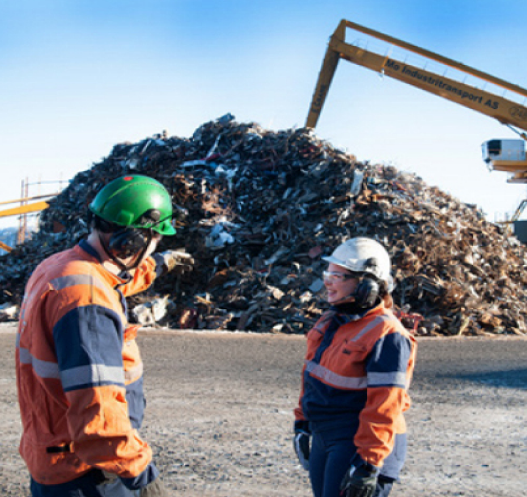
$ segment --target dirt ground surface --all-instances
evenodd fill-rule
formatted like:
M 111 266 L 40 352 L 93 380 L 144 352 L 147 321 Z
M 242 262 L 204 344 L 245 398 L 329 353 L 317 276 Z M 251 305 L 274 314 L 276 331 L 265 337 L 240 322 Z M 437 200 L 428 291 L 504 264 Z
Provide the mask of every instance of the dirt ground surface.
M 173 497 L 312 496 L 307 476 L 297 463 L 292 448 L 291 436 L 293 420 L 292 410 L 297 402 L 305 343 L 305 337 L 255 334 L 213 333 L 161 330 L 145 330 L 138 337 L 145 364 L 145 385 L 148 403 L 142 435 L 153 447 L 156 461 Z M 486 339 L 420 339 L 416 374 L 411 389 L 413 405 L 407 416 L 410 435 L 409 456 L 400 481 L 390 495 L 404 497 L 462 496 L 522 497 L 527 494 L 527 340 L 490 338 Z M 20 427 L 14 372 L 15 324 L 0 324 L 0 414 L 2 421 L 0 476 L 0 495 L 5 496 L 29 496 L 27 471 L 18 454 Z

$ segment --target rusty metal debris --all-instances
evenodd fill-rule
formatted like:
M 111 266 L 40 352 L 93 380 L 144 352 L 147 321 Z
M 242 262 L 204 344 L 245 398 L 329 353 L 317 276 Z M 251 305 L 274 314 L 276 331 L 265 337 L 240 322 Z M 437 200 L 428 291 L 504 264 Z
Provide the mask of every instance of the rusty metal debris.
M 514 237 L 506 236 L 499 226 L 486 221 L 481 211 L 427 184 L 421 178 L 389 166 L 358 162 L 354 157 L 322 140 L 307 128 L 269 131 L 254 123 L 237 123 L 231 114 L 200 126 L 189 139 L 156 135 L 140 142 L 117 144 L 108 157 L 78 175 L 41 216 L 40 232 L 8 255 L 0 257 L 0 302 L 8 306 L 19 304 L 27 276 L 43 258 L 77 243 L 87 233 L 86 218 L 87 205 L 102 185 L 125 173 L 148 174 L 163 182 L 172 195 L 179 212 L 177 235 L 163 240 L 160 250 L 182 247 L 195 258 L 193 270 L 163 277 L 147 294 L 131 300 L 131 309 L 142 305 L 143 322 L 153 322 L 155 302 L 163 308 L 161 324 L 175 327 L 295 333 L 305 332 L 325 307 L 320 277 L 325 264 L 321 259 L 346 238 L 359 235 L 372 236 L 387 246 L 392 257 L 396 285 L 394 299 L 399 316 L 420 335 L 474 335 L 502 333 L 526 334 L 526 249 Z
M 5 304 L 0 305 L 0 322 L 9 321 L 11 321 L 17 318 L 18 314 L 18 306 L 16 305 L 11 304 L 7 303 L 3 303 Z

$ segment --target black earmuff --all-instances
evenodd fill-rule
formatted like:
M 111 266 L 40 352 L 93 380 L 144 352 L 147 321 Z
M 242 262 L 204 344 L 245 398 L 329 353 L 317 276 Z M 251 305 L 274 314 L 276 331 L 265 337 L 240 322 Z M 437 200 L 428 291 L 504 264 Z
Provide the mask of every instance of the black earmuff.
M 120 259 L 125 259 L 144 250 L 150 242 L 150 237 L 148 235 L 148 231 L 132 228 L 126 228 L 117 231 L 112 234 L 108 243 L 108 251 L 113 256 Z
M 353 296 L 358 307 L 366 309 L 374 306 L 379 296 L 380 290 L 379 283 L 375 279 L 367 277 L 362 277 L 356 288 Z

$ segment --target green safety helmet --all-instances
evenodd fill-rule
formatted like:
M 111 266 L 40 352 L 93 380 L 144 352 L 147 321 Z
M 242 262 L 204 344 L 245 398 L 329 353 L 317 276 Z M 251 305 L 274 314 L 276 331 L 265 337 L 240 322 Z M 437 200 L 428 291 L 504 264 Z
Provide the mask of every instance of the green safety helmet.
M 150 229 L 162 235 L 174 235 L 176 231 L 172 224 L 173 209 L 170 195 L 164 186 L 156 180 L 150 177 L 139 175 L 129 175 L 115 179 L 103 187 L 95 197 L 89 206 L 91 212 L 106 221 L 124 227 L 143 229 Z

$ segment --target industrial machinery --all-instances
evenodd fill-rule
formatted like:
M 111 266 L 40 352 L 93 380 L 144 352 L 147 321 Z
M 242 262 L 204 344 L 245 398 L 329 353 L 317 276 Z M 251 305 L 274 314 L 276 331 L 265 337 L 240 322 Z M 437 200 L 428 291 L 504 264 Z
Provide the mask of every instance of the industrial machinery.
M 40 179 L 36 182 L 29 182 L 28 177 L 21 181 L 21 198 L 13 200 L 4 201 L 0 201 L 0 206 L 10 204 L 19 204 L 18 206 L 5 209 L 0 209 L 0 218 L 14 216 L 18 216 L 20 221 L 17 235 L 16 244 L 21 244 L 25 241 L 26 235 L 29 231 L 27 221 L 28 214 L 36 213 L 47 209 L 50 205 L 42 199 L 48 199 L 59 194 L 62 189 L 63 180 L 53 181 L 41 181 Z M 29 196 L 29 186 L 37 186 L 39 191 L 43 184 L 59 184 L 58 190 L 54 193 L 42 194 Z M 0 249 L 10 252 L 14 249 L 0 240 Z
M 56 194 L 51 195 L 43 195 L 31 197 L 27 197 L 9 201 L 0 202 L 0 205 L 2 205 L 21 202 L 19 206 L 7 209 L 0 210 L 0 218 L 18 215 L 25 221 L 25 215 L 29 213 L 39 212 L 49 207 L 48 203 L 44 201 L 40 201 L 29 204 L 27 201 L 40 199 L 44 198 L 48 198 Z M 21 227 L 19 230 L 18 242 L 24 242 L 23 237 L 24 237 L 26 228 L 25 223 L 21 223 Z M 12 247 L 0 241 L 0 248 L 8 252 L 12 252 Z
M 511 172 L 508 183 L 527 183 L 527 160 L 524 143 L 527 139 L 527 107 L 490 91 L 487 86 L 495 87 L 497 91 L 510 91 L 511 97 L 523 101 L 527 98 L 527 90 L 518 86 L 463 64 L 403 41 L 343 19 L 330 38 L 313 96 L 306 123 L 307 127 L 315 128 L 318 120 L 339 61 L 341 58 L 416 87 L 433 94 L 474 110 L 499 121 L 519 135 L 522 139 L 492 139 L 482 144 L 483 158 L 490 170 Z M 347 28 L 364 34 L 376 40 L 380 40 L 389 51 L 394 47 L 410 55 L 416 54 L 423 61 L 425 66 L 430 62 L 434 63 L 445 69 L 451 68 L 465 78 L 470 77 L 486 89 L 481 89 L 464 81 L 456 80 L 392 57 L 388 52 L 384 54 L 345 41 Z M 516 223 L 527 204 L 524 200 L 508 223 Z

